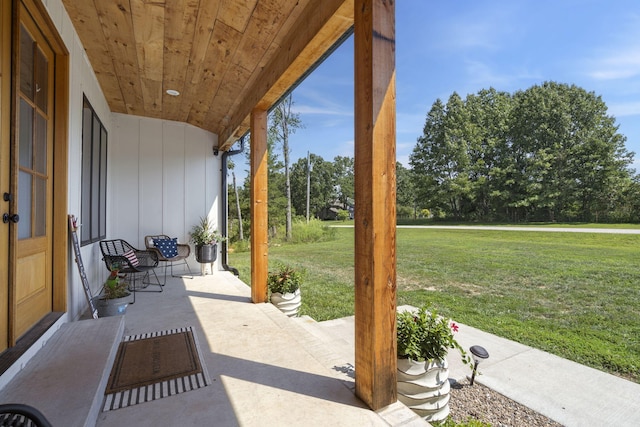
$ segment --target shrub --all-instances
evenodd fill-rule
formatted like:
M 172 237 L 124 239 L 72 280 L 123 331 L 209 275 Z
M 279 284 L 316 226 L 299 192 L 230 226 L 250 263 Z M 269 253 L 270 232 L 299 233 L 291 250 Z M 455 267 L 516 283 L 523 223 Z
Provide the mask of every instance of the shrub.
M 244 240 L 242 241 L 237 241 L 233 242 L 230 246 L 234 252 L 248 252 L 250 249 L 250 245 L 249 240 Z
M 340 209 L 337 213 L 337 220 L 341 221 L 345 221 L 349 219 L 350 219 L 350 214 L 348 210 Z
M 305 220 L 297 219 L 292 223 L 292 243 L 310 243 L 334 240 L 336 232 L 334 228 L 330 227 L 325 223 L 317 219 L 311 219 L 307 224 Z

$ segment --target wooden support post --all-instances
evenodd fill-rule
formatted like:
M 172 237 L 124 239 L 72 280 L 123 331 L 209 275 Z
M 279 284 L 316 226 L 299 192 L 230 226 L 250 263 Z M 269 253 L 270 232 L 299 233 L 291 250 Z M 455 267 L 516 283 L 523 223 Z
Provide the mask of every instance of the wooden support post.
M 397 367 L 396 342 L 396 187 L 395 168 L 396 164 L 395 131 L 395 17 L 394 2 L 386 0 L 355 0 L 355 294 L 355 333 L 356 393 L 371 409 L 377 410 L 397 401 L 396 371 Z
M 251 137 L 250 158 L 251 180 L 250 196 L 251 208 L 251 294 L 252 302 L 257 303 L 267 302 L 268 251 L 268 186 L 267 153 L 267 111 L 254 109 L 251 114 Z

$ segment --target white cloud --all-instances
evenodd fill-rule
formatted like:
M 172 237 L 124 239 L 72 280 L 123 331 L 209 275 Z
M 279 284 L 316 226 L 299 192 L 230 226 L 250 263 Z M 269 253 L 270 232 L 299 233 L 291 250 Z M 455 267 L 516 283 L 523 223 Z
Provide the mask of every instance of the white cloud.
M 613 52 L 604 56 L 600 59 L 595 60 L 596 63 L 588 74 L 591 77 L 597 80 L 608 80 L 625 79 L 640 76 L 640 43 L 630 46 L 616 52 Z
M 327 115 L 353 116 L 353 112 L 344 109 L 340 107 L 332 106 L 321 106 L 299 105 L 294 105 L 293 109 L 295 113 L 304 114 Z
M 598 48 L 594 57 L 588 63 L 587 75 L 596 80 L 610 80 L 627 79 L 640 76 L 640 15 L 630 13 L 617 25 Z
M 509 65 L 494 65 L 479 61 L 471 60 L 465 62 L 466 67 L 465 71 L 469 78 L 467 82 L 474 88 L 467 91 L 475 93 L 482 88 L 486 89 L 492 87 L 500 91 L 511 91 L 544 79 L 540 72 L 529 70 L 524 65 L 514 69 Z M 459 94 L 463 97 L 467 96 L 467 92 L 460 91 Z
M 608 105 L 608 111 L 612 116 L 618 117 L 640 115 L 640 101 L 635 102 L 629 102 L 613 103 Z
M 505 40 L 513 40 L 518 38 L 522 28 L 513 24 L 516 20 L 519 5 L 507 3 L 496 4 L 490 3 L 470 4 L 450 15 L 449 19 L 445 18 L 438 21 L 432 33 L 438 34 L 437 38 L 431 40 L 439 48 L 443 48 L 447 50 L 484 50 L 495 51 L 504 49 Z
M 487 22 L 464 22 L 458 21 L 447 27 L 446 33 L 441 39 L 441 47 L 449 49 L 475 49 L 480 48 L 493 50 L 499 48 L 499 38 L 496 29 L 497 27 Z

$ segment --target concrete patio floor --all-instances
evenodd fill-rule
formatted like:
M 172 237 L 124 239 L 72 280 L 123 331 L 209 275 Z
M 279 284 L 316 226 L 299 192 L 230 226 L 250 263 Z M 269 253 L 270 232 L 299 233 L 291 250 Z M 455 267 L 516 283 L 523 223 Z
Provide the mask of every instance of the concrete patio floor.
M 124 336 L 189 326 L 194 328 L 212 384 L 206 387 L 161 399 L 99 414 L 97 423 L 99 427 L 130 425 L 148 426 L 189 426 L 204 425 L 229 426 L 302 425 L 307 426 L 428 425 L 403 405 L 395 404 L 377 413 L 370 410 L 353 394 L 354 380 L 349 374 L 352 362 L 327 347 L 295 319 L 286 317 L 270 304 L 251 304 L 249 287 L 228 272 L 217 272 L 213 274 L 189 279 L 169 279 L 163 293 L 137 292 L 136 302 L 126 310 Z

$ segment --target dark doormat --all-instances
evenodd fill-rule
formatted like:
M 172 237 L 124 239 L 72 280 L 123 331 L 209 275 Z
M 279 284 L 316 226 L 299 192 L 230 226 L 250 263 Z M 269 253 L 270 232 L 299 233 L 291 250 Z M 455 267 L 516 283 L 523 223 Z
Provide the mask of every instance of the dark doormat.
M 205 365 L 202 362 L 196 337 L 191 327 L 125 337 L 119 348 L 107 385 L 103 412 L 162 398 L 200 388 L 210 384 Z

